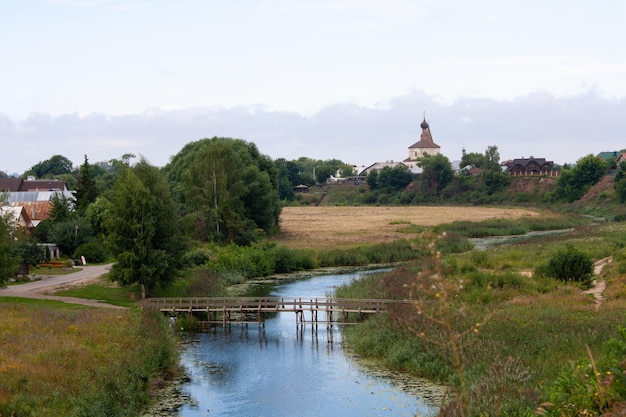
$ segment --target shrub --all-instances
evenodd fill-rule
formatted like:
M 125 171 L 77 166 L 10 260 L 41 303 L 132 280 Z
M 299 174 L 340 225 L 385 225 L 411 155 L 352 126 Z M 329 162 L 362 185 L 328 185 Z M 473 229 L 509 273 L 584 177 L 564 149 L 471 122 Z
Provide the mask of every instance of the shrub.
M 546 269 L 546 275 L 565 281 L 569 281 L 584 282 L 590 279 L 593 271 L 593 263 L 588 254 L 579 251 L 570 244 L 568 244 L 565 249 L 559 251 L 550 257 Z
M 626 214 L 618 214 L 617 216 L 616 214 L 613 220 L 616 222 L 621 222 L 626 221 Z
M 460 253 L 469 251 L 473 249 L 474 245 L 466 238 L 454 233 L 446 233 L 442 238 L 436 241 L 436 250 L 441 252 L 445 254 Z
M 209 253 L 205 250 L 201 248 L 196 248 L 188 251 L 183 255 L 183 264 L 190 266 L 198 266 L 203 265 L 208 262 L 210 258 Z
M 101 263 L 106 261 L 107 257 L 106 250 L 103 245 L 95 241 L 91 241 L 81 245 L 75 250 L 74 254 L 74 258 L 78 259 L 82 256 L 84 256 L 87 262 L 94 263 Z

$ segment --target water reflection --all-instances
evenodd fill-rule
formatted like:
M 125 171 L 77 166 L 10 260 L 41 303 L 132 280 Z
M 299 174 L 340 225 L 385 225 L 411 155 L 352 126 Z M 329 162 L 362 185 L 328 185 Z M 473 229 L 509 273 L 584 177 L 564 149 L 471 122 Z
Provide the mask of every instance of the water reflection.
M 435 404 L 430 405 L 395 384 L 387 375 L 373 375 L 342 349 L 340 326 L 318 325 L 317 332 L 309 323 L 298 333 L 294 313 L 281 313 L 266 321 L 265 326 L 251 325 L 234 325 L 226 329 L 219 327 L 208 332 L 192 335 L 181 356 L 181 362 L 188 370 L 191 382 L 183 388 L 195 399 L 195 404 L 184 406 L 178 415 L 187 417 L 206 416 L 341 416 L 402 416 L 425 415 L 433 411 Z M 272 295 L 290 297 L 298 296 L 323 297 L 331 292 L 333 287 L 357 278 L 361 274 L 351 274 L 347 276 L 328 276 L 290 283 L 276 287 Z

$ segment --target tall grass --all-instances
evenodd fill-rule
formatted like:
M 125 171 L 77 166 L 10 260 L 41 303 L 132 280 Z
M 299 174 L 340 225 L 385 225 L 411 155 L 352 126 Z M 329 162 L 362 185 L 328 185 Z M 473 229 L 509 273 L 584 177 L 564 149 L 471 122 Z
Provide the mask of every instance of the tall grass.
M 152 378 L 176 367 L 175 342 L 163 318 L 157 311 L 127 311 L 68 307 L 61 303 L 4 301 L 0 303 L 2 352 L 0 360 L 0 415 L 20 417 L 60 416 L 135 416 L 149 401 L 148 392 Z
M 455 395 L 440 412 L 441 416 L 529 416 L 533 415 L 566 416 L 599 415 L 626 398 L 626 317 L 625 276 L 619 272 L 625 259 L 624 242 L 625 226 L 606 224 L 563 236 L 497 248 L 486 252 L 472 252 L 441 257 L 437 254 L 336 290 L 339 297 L 401 298 L 413 300 L 412 305 L 393 308 L 386 315 L 370 319 L 365 325 L 347 328 L 344 339 L 358 354 L 382 358 L 390 367 L 448 383 Z M 571 243 L 597 260 L 613 254 L 614 262 L 606 272 L 607 287 L 605 300 L 599 309 L 577 286 L 548 278 L 519 274 L 545 262 L 552 253 Z

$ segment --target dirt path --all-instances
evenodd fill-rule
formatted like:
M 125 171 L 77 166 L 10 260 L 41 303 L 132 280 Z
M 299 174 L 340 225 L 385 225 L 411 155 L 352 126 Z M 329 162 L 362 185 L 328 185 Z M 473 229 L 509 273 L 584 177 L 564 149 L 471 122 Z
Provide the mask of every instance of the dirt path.
M 14 297 L 38 299 L 51 300 L 94 307 L 121 309 L 125 309 L 125 307 L 111 305 L 98 300 L 49 295 L 49 293 L 64 287 L 81 284 L 99 278 L 110 270 L 112 264 L 101 265 L 85 266 L 80 271 L 66 275 L 48 276 L 42 276 L 40 280 L 8 287 L 0 290 L 0 297 Z
M 606 283 L 602 277 L 600 276 L 604 267 L 612 261 L 612 257 L 607 257 L 594 262 L 594 274 L 598 277 L 592 282 L 593 287 L 583 293 L 593 295 L 596 309 L 598 309 L 603 300 L 603 293 L 606 287 Z

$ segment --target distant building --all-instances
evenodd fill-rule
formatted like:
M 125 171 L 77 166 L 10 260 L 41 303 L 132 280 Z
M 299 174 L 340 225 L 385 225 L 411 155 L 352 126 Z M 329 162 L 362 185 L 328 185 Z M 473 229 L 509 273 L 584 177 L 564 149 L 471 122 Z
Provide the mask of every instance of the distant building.
M 58 180 L 38 180 L 31 178 L 24 180 L 20 178 L 2 178 L 0 181 L 0 195 L 3 195 L 6 203 L 10 206 L 24 208 L 33 226 L 36 227 L 42 221 L 48 218 L 52 209 L 54 197 L 64 198 L 73 202 L 76 197 L 68 190 L 65 182 Z
M 427 155 L 436 155 L 440 153 L 440 146 L 434 143 L 429 125 L 426 121 L 424 116 L 424 119 L 420 126 L 422 130 L 420 140 L 408 148 L 409 152 L 409 157 L 402 162 L 413 172 L 420 171 L 419 163 L 419 159 Z
M 548 161 L 544 158 L 535 158 L 531 156 L 530 158 L 522 158 L 506 161 L 504 164 L 506 167 L 504 171 L 512 176 L 531 176 L 535 175 L 550 176 L 559 176 L 559 171 L 554 168 L 554 161 Z
M 367 176 L 370 172 L 382 170 L 384 167 L 394 168 L 398 166 L 405 166 L 407 169 L 408 167 L 402 162 L 390 160 L 385 162 L 376 162 L 362 170 L 357 176 L 362 177 Z

